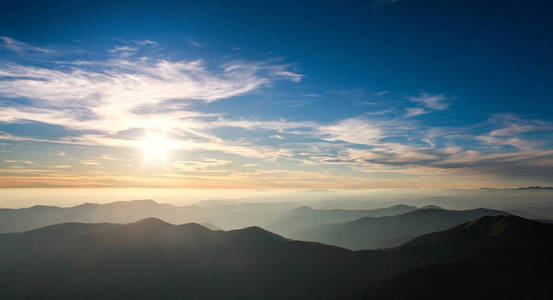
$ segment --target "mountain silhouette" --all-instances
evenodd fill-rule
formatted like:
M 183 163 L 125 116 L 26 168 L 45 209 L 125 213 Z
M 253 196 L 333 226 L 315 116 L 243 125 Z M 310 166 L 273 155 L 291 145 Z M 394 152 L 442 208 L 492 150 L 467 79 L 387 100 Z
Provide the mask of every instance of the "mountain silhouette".
M 231 231 L 212 231 L 198 224 L 173 225 L 155 218 L 149 218 L 130 224 L 82 224 L 70 223 L 51 226 L 23 233 L 0 234 L 0 281 L 3 287 L 0 291 L 0 298 L 6 299 L 17 298 L 134 298 L 149 299 L 153 298 L 220 299 L 262 299 L 307 298 L 315 299 L 315 295 L 333 294 L 338 287 L 334 282 L 339 282 L 355 253 L 340 248 L 312 243 L 291 241 L 257 227 Z M 318 286 L 320 282 L 330 283 L 323 287 Z
M 506 215 L 507 213 L 500 211 L 481 208 L 470 210 L 450 210 L 431 208 L 426 208 L 399 215 L 382 217 L 364 217 L 350 222 L 320 225 L 305 229 L 295 234 L 292 238 L 308 241 L 314 241 L 326 244 L 333 245 L 355 250 L 364 249 L 371 249 L 386 248 L 398 246 L 420 235 L 449 228 L 467 221 L 484 216 L 491 215 Z
M 456 298 L 457 293 L 447 289 L 450 280 L 470 291 L 472 285 L 484 288 L 488 282 L 493 285 L 498 279 L 509 277 L 510 282 L 521 282 L 504 288 L 516 295 L 524 294 L 527 298 L 540 299 L 550 296 L 552 256 L 553 225 L 531 221 L 512 216 L 481 217 L 447 230 L 421 236 L 399 247 L 375 251 L 370 250 L 356 251 L 310 242 L 293 241 L 257 227 L 228 231 L 212 231 L 198 224 L 173 225 L 156 218 L 148 218 L 131 224 L 86 224 L 72 223 L 60 224 L 22 233 L 0 234 L 0 298 L 5 299 L 130 299 L 378 299 L 383 295 L 391 295 L 390 299 L 417 299 L 425 295 L 430 299 Z M 474 299 L 486 299 L 477 294 L 463 291 Z M 445 284 L 428 289 L 432 282 Z M 473 268 L 480 273 L 466 277 Z M 527 288 L 530 281 L 534 282 L 533 288 Z M 504 295 L 503 291 L 496 291 L 497 295 Z

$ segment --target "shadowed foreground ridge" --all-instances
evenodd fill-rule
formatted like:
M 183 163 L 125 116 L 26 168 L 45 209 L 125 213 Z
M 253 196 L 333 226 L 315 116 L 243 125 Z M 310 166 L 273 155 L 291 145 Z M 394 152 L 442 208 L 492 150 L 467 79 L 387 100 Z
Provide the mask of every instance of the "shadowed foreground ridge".
M 256 227 L 225 232 L 210 230 L 197 224 L 172 225 L 155 218 L 148 218 L 135 223 L 124 225 L 84 224 L 69 223 L 51 226 L 25 233 L 0 235 L 0 266 L 2 270 L 0 277 L 3 287 L 0 293 L 3 298 L 79 298 L 83 297 L 102 298 L 153 298 L 198 297 L 202 299 L 254 299 L 260 297 L 279 299 L 290 297 L 299 299 L 311 295 L 333 294 L 333 284 L 321 288 L 317 286 L 319 282 L 332 282 L 340 279 L 339 274 L 348 273 L 341 267 L 351 265 L 346 262 L 353 254 L 343 249 L 323 245 L 291 241 Z M 88 229 L 72 229 L 84 226 Z M 83 234 L 74 234 L 80 230 Z
M 510 215 L 506 216 L 485 216 L 447 230 L 422 236 L 398 248 L 388 250 L 396 255 L 402 256 L 406 261 L 416 259 L 423 260 L 427 263 L 391 278 L 369 284 L 363 292 L 357 292 L 350 298 L 346 297 L 341 299 L 523 299 L 551 299 L 553 295 L 553 277 L 550 270 L 553 265 L 553 226 Z
M 444 231 L 424 235 L 398 248 L 375 251 L 352 251 L 316 243 L 292 241 L 257 227 L 228 231 L 212 231 L 198 224 L 173 225 L 153 217 L 129 224 L 89 224 L 71 223 L 55 225 L 23 233 L 0 234 L 0 297 L 4 299 L 27 298 L 152 299 L 357 299 L 456 299 L 457 294 L 477 299 L 489 299 L 490 294 L 501 296 L 521 295 L 536 299 L 549 299 L 553 281 L 549 271 L 552 265 L 553 225 L 536 222 L 512 216 L 481 217 Z M 462 288 L 462 291 L 452 296 L 450 288 Z M 489 292 L 482 294 L 474 292 L 480 287 Z

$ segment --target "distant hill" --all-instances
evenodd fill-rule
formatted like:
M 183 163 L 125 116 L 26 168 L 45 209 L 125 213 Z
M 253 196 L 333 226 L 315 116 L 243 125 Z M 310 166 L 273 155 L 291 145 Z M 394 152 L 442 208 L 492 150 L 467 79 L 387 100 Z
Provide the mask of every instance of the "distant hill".
M 180 207 L 168 204 L 158 203 L 152 200 L 135 200 L 133 201 L 122 201 L 103 204 L 87 203 L 71 207 L 40 206 L 18 209 L 0 209 L 0 233 L 11 232 L 21 232 L 55 224 L 71 222 L 96 223 L 128 223 L 151 217 L 159 218 L 167 222 L 180 224 L 191 222 L 206 223 L 213 228 L 233 229 L 272 222 L 283 213 L 299 205 L 291 203 L 242 203 L 222 204 L 214 203 L 209 207 L 204 207 L 193 205 Z
M 391 207 L 371 210 L 350 210 L 334 209 L 330 210 L 320 209 L 316 209 L 306 206 L 302 206 L 294 209 L 284 214 L 274 223 L 263 227 L 268 230 L 290 238 L 296 238 L 301 231 L 316 226 L 331 223 L 341 223 L 355 220 L 364 217 L 372 217 L 389 216 L 398 215 L 419 209 L 415 206 L 401 205 L 396 205 Z
M 470 220 L 484 216 L 491 215 L 506 215 L 507 213 L 500 211 L 481 208 L 472 210 L 450 210 L 431 208 L 426 208 L 395 216 L 377 217 L 364 217 L 350 222 L 320 225 L 305 229 L 295 234 L 292 238 L 308 241 L 314 241 L 326 244 L 339 246 L 354 250 L 386 248 L 398 246 L 420 235 L 436 231 L 443 230 Z
M 553 225 L 531 221 L 513 216 L 481 217 L 444 231 L 424 235 L 400 247 L 376 251 L 352 251 L 316 243 L 292 241 L 257 227 L 228 231 L 212 231 L 197 224 L 172 225 L 152 218 L 129 224 L 84 224 L 72 223 L 55 225 L 23 233 L 0 234 L 0 298 L 5 299 L 228 299 L 463 299 L 460 295 L 475 299 L 514 299 L 551 299 L 553 255 Z
M 169 222 L 182 223 L 193 219 L 193 216 L 175 206 L 167 204 L 161 204 L 151 200 L 136 200 L 132 201 L 122 201 L 103 204 L 87 203 L 71 207 L 40 206 L 36 206 L 20 209 L 6 209 L 0 210 L 0 232 L 20 232 L 54 224 L 71 222 L 94 223 L 125 223 L 134 222 L 149 217 L 155 217 L 163 219 Z

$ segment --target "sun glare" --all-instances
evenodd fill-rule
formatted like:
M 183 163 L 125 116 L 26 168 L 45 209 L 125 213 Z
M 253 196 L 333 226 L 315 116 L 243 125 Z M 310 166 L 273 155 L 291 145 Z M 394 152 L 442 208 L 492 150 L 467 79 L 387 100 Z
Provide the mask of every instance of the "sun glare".
M 170 140 L 165 138 L 163 134 L 161 135 L 149 135 L 140 141 L 139 146 L 143 152 L 144 158 L 145 163 L 163 163 L 167 161 L 169 152 L 174 148 Z

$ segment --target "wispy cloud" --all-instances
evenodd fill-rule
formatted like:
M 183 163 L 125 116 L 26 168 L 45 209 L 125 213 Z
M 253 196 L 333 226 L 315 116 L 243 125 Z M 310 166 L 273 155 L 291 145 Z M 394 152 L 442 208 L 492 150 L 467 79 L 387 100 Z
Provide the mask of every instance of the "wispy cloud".
M 19 120 L 30 120 L 67 126 L 71 128 L 116 131 L 132 128 L 161 128 L 183 118 L 201 115 L 193 112 L 174 110 L 163 115 L 134 113 L 137 109 L 151 105 L 161 107 L 166 100 L 177 99 L 211 102 L 249 92 L 269 82 L 269 79 L 257 75 L 255 70 L 239 68 L 217 72 L 209 72 L 204 66 L 202 61 L 182 62 L 161 61 L 150 63 L 131 61 L 110 61 L 103 71 L 93 71 L 76 67 L 60 70 L 9 64 L 3 65 L 0 74 L 8 79 L 1 80 L 0 95 L 10 98 L 24 97 L 33 100 L 33 106 L 25 106 L 10 107 L 0 111 L 0 121 L 13 122 Z
M 129 41 L 122 39 L 118 39 L 123 45 L 118 45 L 108 50 L 108 52 L 118 54 L 123 57 L 128 57 L 132 53 L 144 48 L 150 47 L 157 47 L 158 43 L 154 41 L 146 39 Z
M 0 112 L 0 121 L 11 122 L 27 120 L 60 125 L 81 130 L 95 130 L 115 132 L 132 128 L 161 129 L 165 127 L 181 127 L 184 119 L 211 116 L 209 115 L 186 110 L 187 103 L 195 101 L 211 102 L 247 93 L 267 84 L 278 78 L 296 81 L 301 77 L 294 73 L 286 73 L 283 66 L 241 62 L 229 62 L 219 68 L 208 69 L 202 60 L 188 61 L 169 61 L 161 59 L 143 59 L 137 60 L 118 59 L 101 62 L 66 62 L 53 68 L 30 66 L 12 63 L 4 63 L 0 70 L 0 95 L 6 98 L 27 98 L 33 102 L 31 106 L 7 107 Z M 175 99 L 183 100 L 181 107 L 176 107 L 168 101 Z M 147 107 L 156 107 L 156 111 L 163 111 L 163 106 L 168 109 L 162 113 L 147 112 Z M 141 42 L 146 45 L 152 42 Z
M 526 151 L 538 148 L 540 144 L 543 144 L 547 141 L 541 140 L 537 141 L 531 140 L 527 137 L 527 134 L 549 132 L 553 132 L 553 123 L 541 120 L 531 119 L 524 119 L 515 114 L 506 113 L 492 115 L 488 122 L 492 127 L 490 132 L 476 136 L 476 139 L 492 147 L 511 146 Z
M 96 166 L 100 165 L 100 163 L 94 160 L 81 160 L 80 163 L 87 166 Z
M 319 130 L 322 135 L 326 135 L 327 136 L 322 138 L 329 141 L 342 141 L 355 144 L 360 144 L 371 145 L 376 143 L 382 136 L 382 132 L 378 125 L 367 119 L 357 118 L 342 120 L 337 124 L 325 126 L 321 126 Z
M 150 40 L 145 39 L 143 40 L 134 40 L 133 43 L 134 43 L 141 46 L 145 46 L 149 45 L 153 46 L 157 46 L 158 44 L 157 42 Z
M 424 92 L 422 92 L 417 96 L 407 98 L 412 102 L 419 103 L 423 105 L 427 108 L 435 110 L 444 110 L 448 108 L 451 104 L 448 98 L 443 94 L 431 94 Z
M 59 62 L 53 67 L 40 67 L 5 62 L 0 69 L 0 95 L 5 98 L 25 98 L 31 101 L 30 105 L 7 106 L 0 110 L 0 121 L 11 123 L 31 121 L 58 125 L 75 130 L 99 132 L 53 140 L 2 135 L 4 139 L 37 141 L 117 147 L 132 147 L 137 143 L 131 139 L 118 137 L 118 133 L 133 129 L 167 131 L 177 136 L 192 135 L 196 140 L 176 140 L 176 144 L 187 149 L 218 151 L 251 157 L 274 158 L 288 155 L 285 150 L 274 150 L 267 147 L 222 140 L 205 131 L 214 128 L 212 121 L 205 119 L 214 117 L 218 114 L 201 113 L 187 109 L 190 104 L 198 101 L 207 103 L 247 93 L 276 80 L 298 81 L 301 75 L 287 71 L 285 66 L 260 62 L 231 61 L 209 69 L 202 60 L 186 61 L 173 61 L 151 58 L 137 60 L 125 59 L 114 59 L 101 62 L 93 61 Z M 137 45 L 155 45 L 155 42 L 145 40 L 133 42 Z M 135 49 L 121 46 L 116 51 L 129 51 Z M 222 120 L 218 126 L 233 126 Z M 84 160 L 86 165 L 96 165 Z
M 113 48 L 108 51 L 114 53 L 121 52 L 130 52 L 138 50 L 138 47 L 124 46 L 117 46 Z
M 412 117 L 428 113 L 428 112 L 426 109 L 418 107 L 413 107 L 415 108 L 406 108 L 405 113 L 405 117 Z
M 304 97 L 317 98 L 321 97 L 320 96 L 320 95 L 315 93 L 307 93 L 309 94 L 305 94 L 301 95 Z
M 282 140 L 285 138 L 280 135 L 276 134 L 275 135 L 271 135 L 270 138 L 281 140 Z
M 232 163 L 228 160 L 208 159 L 202 159 L 204 160 L 184 161 L 177 161 L 172 163 L 172 167 L 180 171 L 193 172 L 204 171 L 217 168 Z
M 0 36 L 1 46 L 2 47 L 9 50 L 22 54 L 29 53 L 35 53 L 52 54 L 56 53 L 56 51 L 49 49 L 41 47 L 36 46 L 19 41 L 9 37 L 4 36 Z
M 196 41 L 190 39 L 189 38 L 188 43 L 191 45 L 195 47 L 201 47 L 204 45 Z
M 305 75 L 295 73 L 288 71 L 279 71 L 281 72 L 276 72 L 275 74 L 282 77 L 287 78 L 292 81 L 295 82 L 300 82 L 304 76 Z
M 22 164 L 31 165 L 36 164 L 32 161 L 28 160 L 4 160 L 4 162 L 11 164 Z
M 544 131 L 549 131 L 553 130 L 553 123 L 548 122 L 541 120 L 528 120 L 524 119 L 514 114 L 504 113 L 502 114 L 496 114 L 491 117 L 489 122 L 493 124 L 497 124 L 500 128 L 494 130 L 489 133 L 490 136 L 513 136 L 526 133 Z
M 58 169 L 68 169 L 73 167 L 70 165 L 64 164 L 66 165 L 52 165 L 51 168 Z

